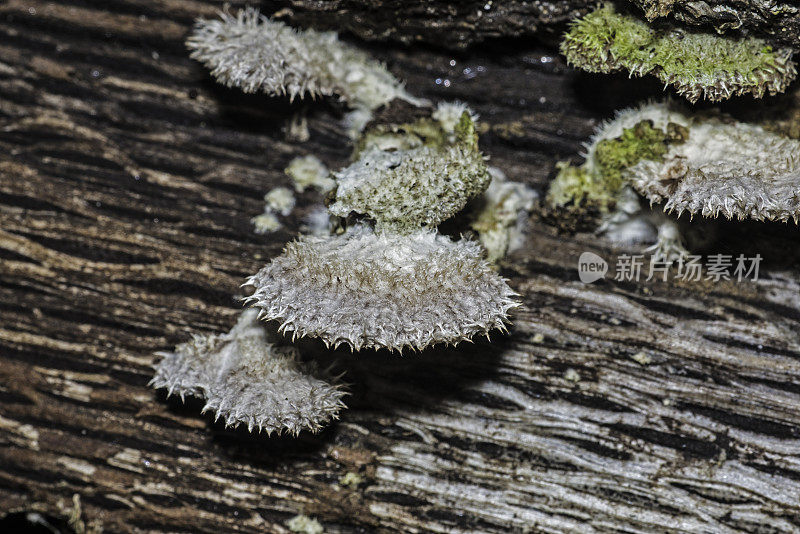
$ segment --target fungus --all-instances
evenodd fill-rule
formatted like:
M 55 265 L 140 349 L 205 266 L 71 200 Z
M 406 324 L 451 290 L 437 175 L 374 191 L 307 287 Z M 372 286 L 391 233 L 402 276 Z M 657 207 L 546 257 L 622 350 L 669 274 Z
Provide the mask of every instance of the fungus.
M 711 101 L 720 101 L 736 95 L 751 94 L 760 99 L 765 93 L 774 94 L 783 92 L 796 75 L 795 65 L 791 60 L 791 49 L 774 49 L 763 40 L 755 37 L 736 38 L 710 33 L 701 33 L 663 25 L 651 26 L 633 15 L 618 12 L 610 2 L 575 22 L 565 36 L 560 49 L 569 63 L 587 71 L 605 73 L 626 69 L 632 76 L 655 75 L 667 85 L 674 85 L 678 93 L 694 103 L 702 97 Z
M 722 215 L 727 218 L 786 221 L 790 219 L 797 222 L 800 215 L 800 142 L 767 131 L 758 125 L 735 122 L 726 117 L 705 114 L 693 116 L 687 141 L 670 149 L 661 160 L 643 160 L 628 169 L 627 175 L 633 187 L 653 203 L 663 203 L 666 211 L 711 217 Z
M 431 117 L 440 124 L 441 128 L 447 133 L 454 134 L 463 114 L 467 113 L 473 123 L 477 123 L 479 116 L 469 108 L 467 104 L 458 101 L 452 102 L 440 102 L 437 106 L 436 110 L 432 113 Z
M 187 39 L 187 46 L 192 50 L 191 57 L 202 62 L 219 82 L 229 87 L 237 87 L 248 93 L 262 92 L 271 95 L 288 95 L 291 101 L 295 98 L 338 95 L 352 107 L 362 111 L 370 111 L 398 97 L 418 106 L 424 102 L 410 96 L 399 81 L 382 65 L 357 48 L 340 41 L 334 32 L 319 32 L 312 30 L 298 30 L 259 14 L 258 10 L 247 7 L 235 16 L 223 11 L 218 20 L 198 20 L 194 33 Z
M 284 171 L 293 181 L 296 192 L 301 193 L 311 186 L 325 194 L 335 186 L 335 181 L 329 175 L 328 169 L 320 159 L 312 155 L 307 155 L 292 159 Z
M 340 217 L 346 217 L 353 212 L 366 216 L 375 221 L 377 228 L 405 232 L 434 227 L 462 210 L 468 201 L 485 190 L 491 179 L 474 137 L 474 124 L 465 111 L 457 128 L 456 145 L 439 148 L 424 146 L 404 150 L 388 151 L 372 148 L 361 154 L 358 160 L 346 168 L 334 174 L 337 184 L 335 195 L 328 208 L 331 213 Z
M 616 205 L 617 198 L 626 182 L 622 177 L 625 171 L 641 160 L 661 161 L 672 145 L 683 143 L 687 135 L 688 119 L 670 103 L 643 106 L 639 108 L 620 111 L 613 120 L 605 122 L 586 145 L 586 162 L 580 167 L 575 167 L 563 162 L 557 165 L 559 172 L 548 189 L 547 200 L 552 207 L 564 207 L 570 205 L 577 207 L 590 206 L 605 214 Z
M 487 259 L 492 263 L 497 262 L 509 252 L 521 248 L 528 217 L 538 196 L 533 189 L 522 183 L 508 180 L 501 170 L 489 166 L 489 171 L 492 177 L 491 183 L 483 195 L 476 199 L 471 216 L 470 227 L 478 233 L 480 242 L 486 250 Z
M 270 211 L 265 211 L 265 212 L 252 218 L 251 222 L 254 226 L 254 231 L 259 234 L 263 234 L 273 232 L 281 228 L 282 224 L 274 213 Z
M 278 214 L 285 217 L 289 215 L 294 207 L 295 203 L 295 199 L 292 193 L 288 188 L 282 187 L 278 187 L 273 189 L 264 196 L 266 203 L 263 213 L 251 219 L 251 221 L 255 226 L 255 232 L 261 234 L 275 231 L 282 226 L 276 214 Z
M 295 205 L 295 199 L 293 194 L 288 188 L 282 187 L 276 187 L 264 196 L 264 200 L 266 201 L 266 209 L 284 216 L 288 216 L 291 212 Z
M 759 125 L 740 122 L 714 111 L 691 114 L 669 101 L 647 104 L 620 112 L 615 119 L 601 127 L 589 145 L 585 170 L 599 181 L 612 182 L 618 176 L 652 203 L 664 203 L 664 210 L 714 217 L 722 215 L 728 218 L 767 220 L 797 220 L 800 213 L 800 165 L 798 161 L 800 142 L 768 131 Z M 601 158 L 602 147 L 611 139 L 620 140 L 645 122 L 648 129 L 663 132 L 663 143 L 656 134 L 648 137 L 654 144 L 640 152 L 637 158 L 610 158 L 619 164 L 611 167 L 615 174 L 609 179 L 609 167 L 603 165 Z
M 281 321 L 280 331 L 292 334 L 293 338 L 308 336 L 320 338 L 328 346 L 348 345 L 351 349 L 380 348 L 401 351 L 406 347 L 419 350 L 438 343 L 453 344 L 496 329 L 504 330 L 508 311 L 517 305 L 514 299 L 515 294 L 482 257 L 480 245 L 465 239 L 454 241 L 430 231 L 421 231 L 404 235 L 376 230 L 359 223 L 340 235 L 323 237 L 303 236 L 288 245 L 285 252 L 247 281 L 257 289 L 247 300 L 261 310 L 260 318 Z
M 327 373 L 318 370 L 313 362 L 301 361 L 298 349 L 291 346 L 282 346 L 269 335 L 263 324 L 257 320 L 258 312 L 254 310 L 245 310 L 229 333 L 220 335 L 195 335 L 192 340 L 177 346 L 174 352 L 162 352 L 163 359 L 155 366 L 156 373 L 150 384 L 156 388 L 167 388 L 168 395 L 177 394 L 183 399 L 187 395 L 207 400 L 202 412 L 213 411 L 216 419 L 222 418 L 227 426 L 247 425 L 248 430 L 265 430 L 267 434 L 287 432 L 294 435 L 305 429 L 316 432 L 332 419 L 337 418 L 339 410 L 344 407 L 342 400 L 344 393 L 335 378 L 327 377 L 325 381 L 315 375 L 325 377 Z

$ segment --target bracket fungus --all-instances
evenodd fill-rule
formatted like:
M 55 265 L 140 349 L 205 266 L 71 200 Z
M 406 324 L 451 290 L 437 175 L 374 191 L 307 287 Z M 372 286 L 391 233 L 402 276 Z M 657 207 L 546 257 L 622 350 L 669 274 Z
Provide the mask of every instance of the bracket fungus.
M 791 59 L 792 50 L 788 48 L 774 49 L 763 40 L 752 36 L 736 37 L 686 30 L 664 23 L 652 26 L 633 15 L 616 10 L 612 3 L 608 3 L 573 23 L 560 47 L 570 64 L 591 72 L 607 73 L 624 69 L 630 72 L 631 76 L 655 75 L 667 85 L 673 85 L 679 94 L 694 102 L 702 98 L 712 101 L 721 101 L 736 95 L 751 94 L 759 98 L 767 93 L 772 94 L 783 92 L 796 75 L 796 68 Z
M 456 144 L 436 149 L 429 146 L 389 151 L 373 148 L 361 153 L 357 161 L 335 174 L 337 185 L 334 197 L 328 208 L 332 214 L 345 218 L 352 212 L 366 216 L 375 221 L 376 228 L 405 232 L 434 227 L 462 210 L 470 199 L 483 192 L 488 186 L 491 179 L 475 139 L 474 124 L 465 110 L 456 129 Z
M 514 293 L 483 257 L 482 246 L 465 238 L 457 241 L 436 233 L 435 226 L 462 210 L 470 199 L 484 191 L 492 178 L 478 149 L 475 125 L 466 108 L 453 129 L 453 144 L 426 146 L 398 150 L 393 142 L 387 151 L 375 145 L 359 153 L 356 162 L 334 175 L 338 181 L 328 206 L 330 213 L 342 217 L 349 228 L 339 235 L 303 236 L 288 245 L 283 253 L 246 282 L 257 289 L 246 301 L 261 310 L 260 317 L 281 322 L 281 330 L 295 337 L 315 337 L 332 346 L 346 345 L 355 350 L 384 348 L 401 351 L 405 348 L 420 350 L 437 343 L 452 344 L 505 327 L 509 310 L 517 305 Z M 398 134 L 416 137 L 414 124 Z M 422 122 L 426 131 L 445 130 Z M 366 217 L 351 223 L 351 213 Z
M 187 41 L 192 57 L 202 62 L 218 81 L 229 87 L 237 87 L 248 93 L 262 92 L 271 95 L 288 95 L 290 99 L 307 95 L 312 97 L 337 95 L 352 107 L 368 112 L 398 97 L 418 106 L 424 102 L 406 93 L 402 84 L 384 66 L 364 52 L 339 40 L 336 33 L 294 29 L 281 22 L 272 20 L 260 14 L 258 10 L 247 7 L 234 16 L 224 11 L 217 20 L 198 20 L 195 30 Z
M 643 240 L 658 227 L 657 249 L 668 251 L 667 256 L 681 255 L 683 249 L 675 221 L 642 209 L 633 191 L 637 192 L 652 204 L 661 203 L 664 211 L 714 218 L 722 216 L 726 218 L 787 221 L 800 219 L 800 141 L 771 132 L 758 124 L 740 122 L 713 110 L 691 113 L 670 101 L 649 103 L 619 112 L 616 118 L 602 125 L 586 147 L 586 162 L 579 167 L 562 164 L 546 198 L 551 206 L 581 208 L 588 204 L 601 207 L 603 219 L 598 231 L 622 243 Z
M 229 333 L 218 335 L 197 335 L 190 341 L 177 346 L 174 352 L 159 353 L 163 358 L 155 367 L 156 373 L 150 384 L 156 388 L 167 388 L 168 395 L 177 394 L 183 399 L 186 395 L 203 398 L 207 401 L 203 411 L 213 411 L 217 419 L 222 418 L 227 426 L 247 425 L 247 429 L 296 435 L 304 428 L 316 432 L 337 416 L 340 409 L 344 407 L 342 399 L 345 394 L 335 377 L 326 377 L 326 372 L 317 370 L 313 362 L 301 361 L 298 349 L 291 346 L 280 346 L 280 340 L 271 338 L 264 325 L 257 321 L 257 310 L 245 310 Z
M 652 203 L 663 203 L 666 211 L 716 218 L 721 215 L 727 218 L 786 221 L 791 219 L 796 223 L 800 215 L 800 141 L 769 132 L 759 125 L 739 122 L 720 114 L 703 113 L 683 116 L 681 120 L 687 124 L 686 142 L 672 145 L 660 160 L 644 159 L 628 169 L 625 174 L 632 186 Z
M 455 344 L 495 330 L 506 331 L 509 310 L 519 305 L 516 294 L 485 258 L 482 245 L 466 238 L 454 240 L 437 232 L 436 226 L 465 209 L 469 201 L 485 192 L 492 178 L 479 149 L 474 115 L 464 103 L 441 104 L 432 115 L 408 124 L 375 126 L 354 141 L 354 163 L 333 174 L 314 156 L 296 157 L 285 170 L 299 193 L 311 186 L 327 196 L 327 211 L 312 210 L 306 226 L 313 234 L 301 236 L 245 283 L 255 291 L 244 300 L 252 306 L 227 335 L 198 336 L 163 355 L 151 384 L 175 394 L 205 397 L 206 407 L 230 425 L 246 424 L 248 428 L 296 434 L 303 429 L 316 431 L 339 414 L 344 393 L 336 380 L 300 358 L 298 350 L 273 340 L 258 320 L 278 321 L 280 333 L 317 338 L 333 348 L 344 344 L 352 349 L 422 350 L 435 344 Z M 278 95 L 340 95 L 363 121 L 365 113 L 397 97 L 418 104 L 382 66 L 354 48 L 339 42 L 333 33 L 297 31 L 246 8 L 236 18 L 226 13 L 218 21 L 200 21 L 188 44 L 194 56 L 212 69 L 212 74 L 227 85 Z M 485 230 L 505 235 L 525 203 L 522 192 L 503 189 L 484 202 Z M 264 232 L 278 227 L 277 215 L 289 215 L 296 199 L 288 188 L 275 188 L 266 197 L 265 213 L 253 220 Z M 509 239 L 503 241 L 489 256 L 495 260 L 507 250 Z M 504 212 L 491 218 L 493 208 Z
M 355 350 L 384 348 L 400 351 L 406 347 L 419 350 L 438 343 L 453 344 L 496 329 L 504 330 L 508 310 L 516 305 L 515 294 L 482 257 L 482 250 L 478 244 L 466 239 L 455 241 L 430 231 L 402 234 L 378 231 L 359 223 L 340 235 L 323 237 L 304 236 L 286 246 L 285 252 L 248 280 L 257 290 L 246 300 L 260 310 L 262 319 L 281 321 L 280 330 L 296 337 L 315 337 L 332 346 L 346 345 Z

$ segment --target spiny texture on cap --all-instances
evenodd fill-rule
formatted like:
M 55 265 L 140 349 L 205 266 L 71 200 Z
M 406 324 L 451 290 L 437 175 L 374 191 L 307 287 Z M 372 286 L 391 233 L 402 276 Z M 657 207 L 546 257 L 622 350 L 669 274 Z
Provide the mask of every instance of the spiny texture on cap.
M 626 171 L 626 177 L 637 191 L 653 202 L 664 202 L 664 210 L 699 214 L 706 217 L 747 218 L 785 221 L 791 219 L 797 222 L 800 214 L 800 141 L 783 137 L 767 131 L 761 126 L 733 121 L 727 116 L 708 114 L 698 114 L 683 118 L 689 123 L 688 138 L 685 143 L 672 145 L 661 161 L 643 160 Z
M 651 26 L 633 15 L 616 12 L 612 4 L 607 4 L 574 23 L 562 42 L 561 49 L 569 63 L 588 71 L 605 73 L 625 69 L 637 77 L 652 73 L 664 82 L 675 86 L 678 93 L 695 103 L 701 97 L 711 101 L 721 101 L 732 96 L 750 93 L 759 98 L 766 93 L 773 94 L 784 91 L 796 74 L 795 66 L 791 59 L 792 51 L 788 49 L 773 50 L 765 41 L 754 37 L 735 38 L 709 33 L 691 32 L 677 28 Z
M 590 206 L 605 214 L 614 204 L 625 182 L 623 176 L 627 169 L 642 160 L 662 161 L 670 146 L 683 143 L 688 135 L 687 120 L 672 103 L 641 107 L 639 114 L 634 110 L 626 110 L 619 112 L 614 120 L 604 123 L 586 146 L 586 162 L 579 168 L 562 162 L 557 165 L 559 172 L 548 191 L 547 200 L 552 207 L 563 207 L 569 205 L 576 207 Z
M 174 352 L 159 353 L 164 358 L 155 367 L 156 373 L 151 383 L 155 388 L 166 388 L 171 395 L 203 397 L 207 402 L 202 412 L 211 410 L 229 426 L 247 425 L 248 430 L 296 434 L 305 429 L 315 432 L 337 416 L 340 409 L 344 407 L 342 400 L 344 393 L 338 385 L 315 378 L 316 370 L 313 364 L 301 362 L 296 348 L 276 345 L 269 337 L 265 328 L 258 320 L 257 310 L 246 310 L 229 333 L 220 335 L 198 335 L 188 342 L 177 346 Z
M 336 173 L 337 187 L 334 199 L 328 207 L 332 214 L 345 218 L 352 212 L 366 216 L 375 221 L 377 228 L 405 232 L 434 227 L 463 209 L 469 200 L 485 190 L 491 180 L 474 135 L 474 125 L 468 115 L 464 112 L 460 129 L 456 126 L 458 142 L 454 145 L 438 148 L 426 146 L 404 150 L 384 151 L 374 148 L 362 153 L 356 162 Z
M 199 20 L 194 32 L 187 40 L 187 45 L 192 51 L 191 56 L 210 68 L 213 76 L 228 87 L 239 87 L 246 93 L 262 92 L 272 95 L 287 95 L 291 98 L 322 95 L 339 95 L 353 107 L 371 110 L 396 98 L 401 98 L 416 104 L 420 102 L 407 94 L 402 85 L 379 63 L 360 50 L 339 41 L 334 32 L 298 31 L 280 22 L 268 19 L 252 8 L 246 8 L 235 16 L 224 12 L 218 20 Z
M 282 332 L 291 332 L 293 337 L 316 337 L 333 346 L 347 345 L 356 350 L 367 348 L 384 348 L 401 351 L 406 347 L 420 350 L 438 343 L 454 344 L 497 329 L 503 330 L 509 309 L 516 306 L 515 294 L 482 258 L 480 246 L 468 240 L 452 241 L 447 237 L 424 231 L 406 235 L 377 232 L 364 225 L 355 225 L 342 235 L 323 237 L 303 236 L 288 245 L 284 253 L 247 281 L 257 289 L 248 301 L 261 310 L 260 316 L 267 320 L 279 320 Z

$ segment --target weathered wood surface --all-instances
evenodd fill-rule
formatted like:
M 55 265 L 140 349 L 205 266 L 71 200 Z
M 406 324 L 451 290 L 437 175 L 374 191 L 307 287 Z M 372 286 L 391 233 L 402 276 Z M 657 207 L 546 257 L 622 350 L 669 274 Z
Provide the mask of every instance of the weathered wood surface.
M 550 36 L 555 36 L 556 27 L 591 10 L 595 3 L 588 0 L 464 0 L 457 2 L 442 0 L 339 0 L 321 2 L 316 0 L 283 0 L 279 4 L 278 16 L 320 29 L 329 29 L 352 32 L 364 40 L 391 40 L 407 44 L 426 43 L 441 48 L 460 50 L 484 41 L 499 38 L 529 37 L 546 33 Z
M 797 227 L 788 225 L 730 225 L 714 250 L 763 254 L 762 280 L 757 284 L 577 282 L 575 262 L 584 249 L 612 258 L 615 252 L 591 235 L 564 236 L 535 220 L 528 247 L 507 260 L 503 271 L 525 302 L 509 338 L 420 355 L 336 354 L 354 391 L 341 421 L 319 435 L 277 439 L 226 430 L 199 414 L 199 404 L 181 405 L 148 388 L 154 351 L 169 349 L 193 333 L 226 331 L 236 319 L 238 285 L 297 233 L 303 212 L 320 199 L 307 192 L 285 229 L 266 237 L 253 234 L 249 219 L 262 210 L 262 195 L 273 186 L 289 184 L 281 169 L 294 156 L 313 152 L 331 165 L 343 164 L 349 154 L 335 101 L 310 108 L 308 143 L 289 142 L 282 130 L 300 106 L 220 89 L 187 55 L 182 42 L 194 18 L 215 12 L 211 2 L 126 0 L 109 2 L 12 0 L 0 5 L 0 476 L 0 513 L 35 510 L 60 518 L 71 511 L 73 495 L 80 494 L 85 522 L 112 532 L 285 532 L 285 520 L 301 512 L 318 518 L 328 531 L 800 532 L 800 269 Z M 616 108 L 659 90 L 646 82 L 575 75 L 548 49 L 526 41 L 455 56 L 414 49 L 379 49 L 374 52 L 421 97 L 470 101 L 483 118 L 482 148 L 511 177 L 543 189 L 557 161 L 575 155 L 598 121 Z M 338 479 L 350 470 L 364 476 L 357 488 L 340 486 Z M 652 361 L 644 366 L 631 357 L 643 350 Z

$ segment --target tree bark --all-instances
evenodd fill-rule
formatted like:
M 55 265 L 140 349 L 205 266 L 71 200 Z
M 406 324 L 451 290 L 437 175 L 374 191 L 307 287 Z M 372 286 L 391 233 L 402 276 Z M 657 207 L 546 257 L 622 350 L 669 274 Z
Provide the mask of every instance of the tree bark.
M 419 42 L 453 50 L 463 50 L 489 39 L 527 37 L 534 36 L 555 43 L 566 28 L 566 23 L 592 10 L 598 3 L 584 0 L 527 1 L 523 0 L 449 2 L 441 0 L 337 0 L 322 2 L 315 0 L 281 0 L 278 15 L 304 25 L 350 32 L 365 40 L 391 40 L 407 44 Z M 800 9 L 793 1 L 748 0 L 621 0 L 616 3 L 621 7 L 627 6 L 650 21 L 667 18 L 687 27 L 733 35 L 748 33 L 760 35 L 777 45 L 800 48 Z
M 558 0 L 552 1 L 506 0 L 500 1 L 472 0 L 457 2 L 438 0 L 339 0 L 324 2 L 312 0 L 287 0 L 278 3 L 284 8 L 277 11 L 280 17 L 288 18 L 296 23 L 321 29 L 350 32 L 364 40 L 390 40 L 406 44 L 423 43 L 453 50 L 463 50 L 489 39 L 531 37 L 544 31 L 551 37 L 564 28 L 566 22 L 591 10 L 594 4 L 586 0 Z
M 310 140 L 301 144 L 283 131 L 303 106 L 220 88 L 188 55 L 182 42 L 196 16 L 213 16 L 218 4 L 201 1 L 48 2 L 11 0 L 0 6 L 0 514 L 35 511 L 64 519 L 74 508 L 73 495 L 80 495 L 83 523 L 113 532 L 287 532 L 286 521 L 300 512 L 319 519 L 327 532 L 399 531 L 564 532 L 800 532 L 800 238 L 796 225 L 729 223 L 709 252 L 764 255 L 759 282 L 620 282 L 611 277 L 587 286 L 577 281 L 576 258 L 586 250 L 612 261 L 620 252 L 590 234 L 564 235 L 535 217 L 526 247 L 505 260 L 501 271 L 525 302 L 508 337 L 400 357 L 378 353 L 333 353 L 353 392 L 339 422 L 317 435 L 276 438 L 225 429 L 200 413 L 201 403 L 174 401 L 148 387 L 156 351 L 170 349 L 194 333 L 228 331 L 239 311 L 239 285 L 298 233 L 305 214 L 322 200 L 308 190 L 280 231 L 263 236 L 253 233 L 250 218 L 262 212 L 264 192 L 290 183 L 282 170 L 294 156 L 314 153 L 335 169 L 350 156 L 339 102 L 325 101 L 307 106 Z M 523 43 L 489 45 L 464 56 L 419 49 L 373 49 L 416 97 L 466 101 L 482 116 L 481 145 L 492 164 L 543 192 L 558 160 L 575 158 L 597 124 L 614 110 L 661 91 L 645 80 L 581 75 L 568 69 L 554 49 Z M 348 471 L 363 477 L 356 486 L 339 483 Z

